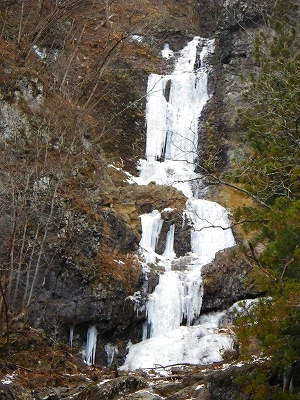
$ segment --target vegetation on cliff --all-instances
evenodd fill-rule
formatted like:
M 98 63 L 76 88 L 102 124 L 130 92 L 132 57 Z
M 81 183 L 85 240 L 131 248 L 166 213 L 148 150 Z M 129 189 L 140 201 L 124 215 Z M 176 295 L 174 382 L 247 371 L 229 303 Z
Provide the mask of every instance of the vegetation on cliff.
M 137 159 L 143 154 L 144 111 L 146 84 L 149 72 L 159 72 L 162 67 L 161 50 L 167 40 L 176 51 L 197 32 L 193 1 L 140 1 L 50 0 L 2 0 L 0 4 L 0 208 L 0 290 L 1 376 L 20 367 L 43 370 L 39 364 L 29 365 L 31 358 L 24 356 L 18 347 L 22 334 L 29 338 L 28 326 L 43 327 L 49 336 L 55 334 L 55 347 L 59 339 L 68 342 L 68 329 L 75 323 L 81 337 L 80 347 L 89 324 L 98 321 L 100 334 L 119 339 L 125 347 L 124 335 L 129 336 L 133 318 L 138 318 L 132 304 L 123 300 L 142 286 L 141 269 L 134 254 L 137 249 L 140 236 L 139 214 L 159 205 L 165 208 L 184 204 L 184 197 L 173 189 L 151 185 L 147 188 L 131 189 L 126 176 L 118 167 L 135 172 Z M 99 346 L 102 356 L 105 364 L 105 350 Z
M 111 168 L 110 163 L 134 171 L 143 146 L 145 88 L 149 70 L 156 71 L 162 67 L 159 53 L 167 37 L 172 34 L 174 47 L 179 47 L 195 29 L 193 2 L 162 1 L 158 3 L 149 1 L 44 0 L 39 2 L 28 0 L 3 0 L 0 5 L 0 132 L 0 186 L 1 206 L 0 247 L 1 265 L 0 288 L 0 327 L 5 329 L 8 343 L 11 323 L 18 315 L 23 315 L 24 321 L 39 324 L 45 316 L 44 307 L 56 309 L 58 279 L 63 279 L 65 285 L 70 285 L 71 277 L 85 285 L 89 293 L 99 284 L 109 287 L 112 280 L 121 286 L 122 300 L 138 281 L 137 267 L 131 255 L 137 249 L 140 233 L 137 210 L 139 201 L 129 190 L 125 194 L 126 176 L 116 168 Z M 69 288 L 71 296 L 65 303 L 66 310 L 73 300 L 74 288 Z M 163 192 L 162 201 L 172 198 Z M 63 323 L 69 323 L 68 317 Z
M 250 78 L 247 91 L 243 93 L 247 108 L 241 117 L 248 131 L 247 138 L 251 148 L 249 159 L 243 162 L 235 173 L 235 182 L 240 184 L 260 202 L 253 207 L 241 207 L 235 215 L 237 221 L 245 219 L 258 222 L 245 225 L 245 229 L 253 233 L 248 249 L 249 255 L 264 273 L 264 278 L 260 280 L 261 287 L 273 300 L 262 301 L 246 318 L 247 324 L 240 328 L 240 337 L 244 346 L 242 350 L 253 348 L 253 341 L 257 341 L 258 347 L 265 357 L 270 357 L 277 379 L 270 380 L 270 375 L 263 372 L 247 385 L 244 381 L 247 390 L 253 393 L 251 398 L 266 399 L 293 397 L 292 380 L 299 386 L 299 362 L 300 340 L 299 332 L 300 278 L 300 222 L 299 218 L 300 202 L 300 171 L 299 167 L 300 147 L 299 133 L 300 107 L 299 89 L 300 73 L 300 47 L 299 6 L 292 0 L 279 0 L 276 5 L 274 12 L 260 36 L 255 39 L 254 54 L 257 65 L 257 73 Z M 276 390 L 281 384 L 284 394 Z M 243 317 L 241 326 L 246 323 Z

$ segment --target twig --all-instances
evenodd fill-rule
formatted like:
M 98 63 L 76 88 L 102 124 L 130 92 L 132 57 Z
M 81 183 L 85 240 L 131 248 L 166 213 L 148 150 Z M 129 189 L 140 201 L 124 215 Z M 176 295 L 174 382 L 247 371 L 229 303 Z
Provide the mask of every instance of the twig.
M 11 368 L 14 370 L 19 368 L 20 369 L 30 372 L 36 372 L 32 369 L 28 369 L 30 368 L 23 367 L 20 365 L 9 362 L 5 363 Z

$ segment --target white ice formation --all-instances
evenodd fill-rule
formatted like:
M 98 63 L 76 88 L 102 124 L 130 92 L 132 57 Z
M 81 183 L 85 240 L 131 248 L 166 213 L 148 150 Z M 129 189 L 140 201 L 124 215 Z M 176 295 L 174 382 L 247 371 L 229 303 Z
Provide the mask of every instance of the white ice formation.
M 171 225 L 167 238 L 164 252 L 162 257 L 155 253 L 156 247 L 162 226 L 161 213 L 157 210 L 141 216 L 142 234 L 140 245 L 145 262 L 157 263 L 165 272 L 161 273 L 158 285 L 149 297 L 147 304 L 147 321 L 144 326 L 143 341 L 130 347 L 123 369 L 152 368 L 158 365 L 163 366 L 179 363 L 207 364 L 222 360 L 223 351 L 231 349 L 233 341 L 229 335 L 218 333 L 218 328 L 223 317 L 222 313 L 213 314 L 199 318 L 203 293 L 201 277 L 201 267 L 213 260 L 216 252 L 235 245 L 227 211 L 219 204 L 198 198 L 203 188 L 201 177 L 195 172 L 199 145 L 198 134 L 199 119 L 203 108 L 209 98 L 207 89 L 208 71 L 206 63 L 207 57 L 213 50 L 213 41 L 195 37 L 177 56 L 173 74 L 162 76 L 155 74 L 150 75 L 148 82 L 146 116 L 147 128 L 146 159 L 139 162 L 140 176 L 134 179 L 136 183 L 146 185 L 151 182 L 177 187 L 187 197 L 186 208 L 183 218 L 192 228 L 191 239 L 191 251 L 183 271 L 175 271 L 171 269 L 172 262 L 176 257 L 174 250 L 174 242 L 175 226 Z M 161 56 L 167 58 L 175 56 L 166 44 Z
M 91 365 L 95 363 L 96 344 L 97 342 L 97 330 L 95 326 L 91 324 L 88 328 L 87 333 L 86 349 L 85 350 L 86 354 L 85 357 L 85 361 L 87 365 Z

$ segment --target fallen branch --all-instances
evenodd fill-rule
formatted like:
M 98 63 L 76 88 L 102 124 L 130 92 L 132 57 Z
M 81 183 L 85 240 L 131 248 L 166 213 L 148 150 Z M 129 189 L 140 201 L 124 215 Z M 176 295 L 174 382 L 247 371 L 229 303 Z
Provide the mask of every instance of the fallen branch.
M 6 362 L 6 364 L 8 367 L 14 369 L 12 370 L 20 369 L 30 372 L 36 372 L 32 369 L 30 369 L 26 367 L 24 367 L 20 365 L 9 362 Z
M 232 228 L 235 226 L 240 225 L 246 223 L 258 223 L 258 222 L 262 223 L 269 222 L 269 220 L 267 219 L 248 220 L 238 221 L 240 222 L 235 222 L 231 224 L 227 227 L 224 227 L 219 225 L 215 225 L 211 223 L 205 219 L 201 219 L 209 223 L 211 225 L 205 226 L 199 229 L 195 229 L 194 231 L 202 231 L 203 229 L 212 228 L 220 228 L 223 230 L 227 230 Z

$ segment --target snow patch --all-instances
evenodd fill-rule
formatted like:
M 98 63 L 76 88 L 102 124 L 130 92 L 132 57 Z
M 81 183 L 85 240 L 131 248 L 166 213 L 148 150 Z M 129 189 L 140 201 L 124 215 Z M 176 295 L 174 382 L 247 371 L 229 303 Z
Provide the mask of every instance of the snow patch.
M 174 57 L 174 51 L 171 50 L 168 43 L 165 43 L 163 50 L 161 52 L 162 57 L 166 59 L 169 59 Z

